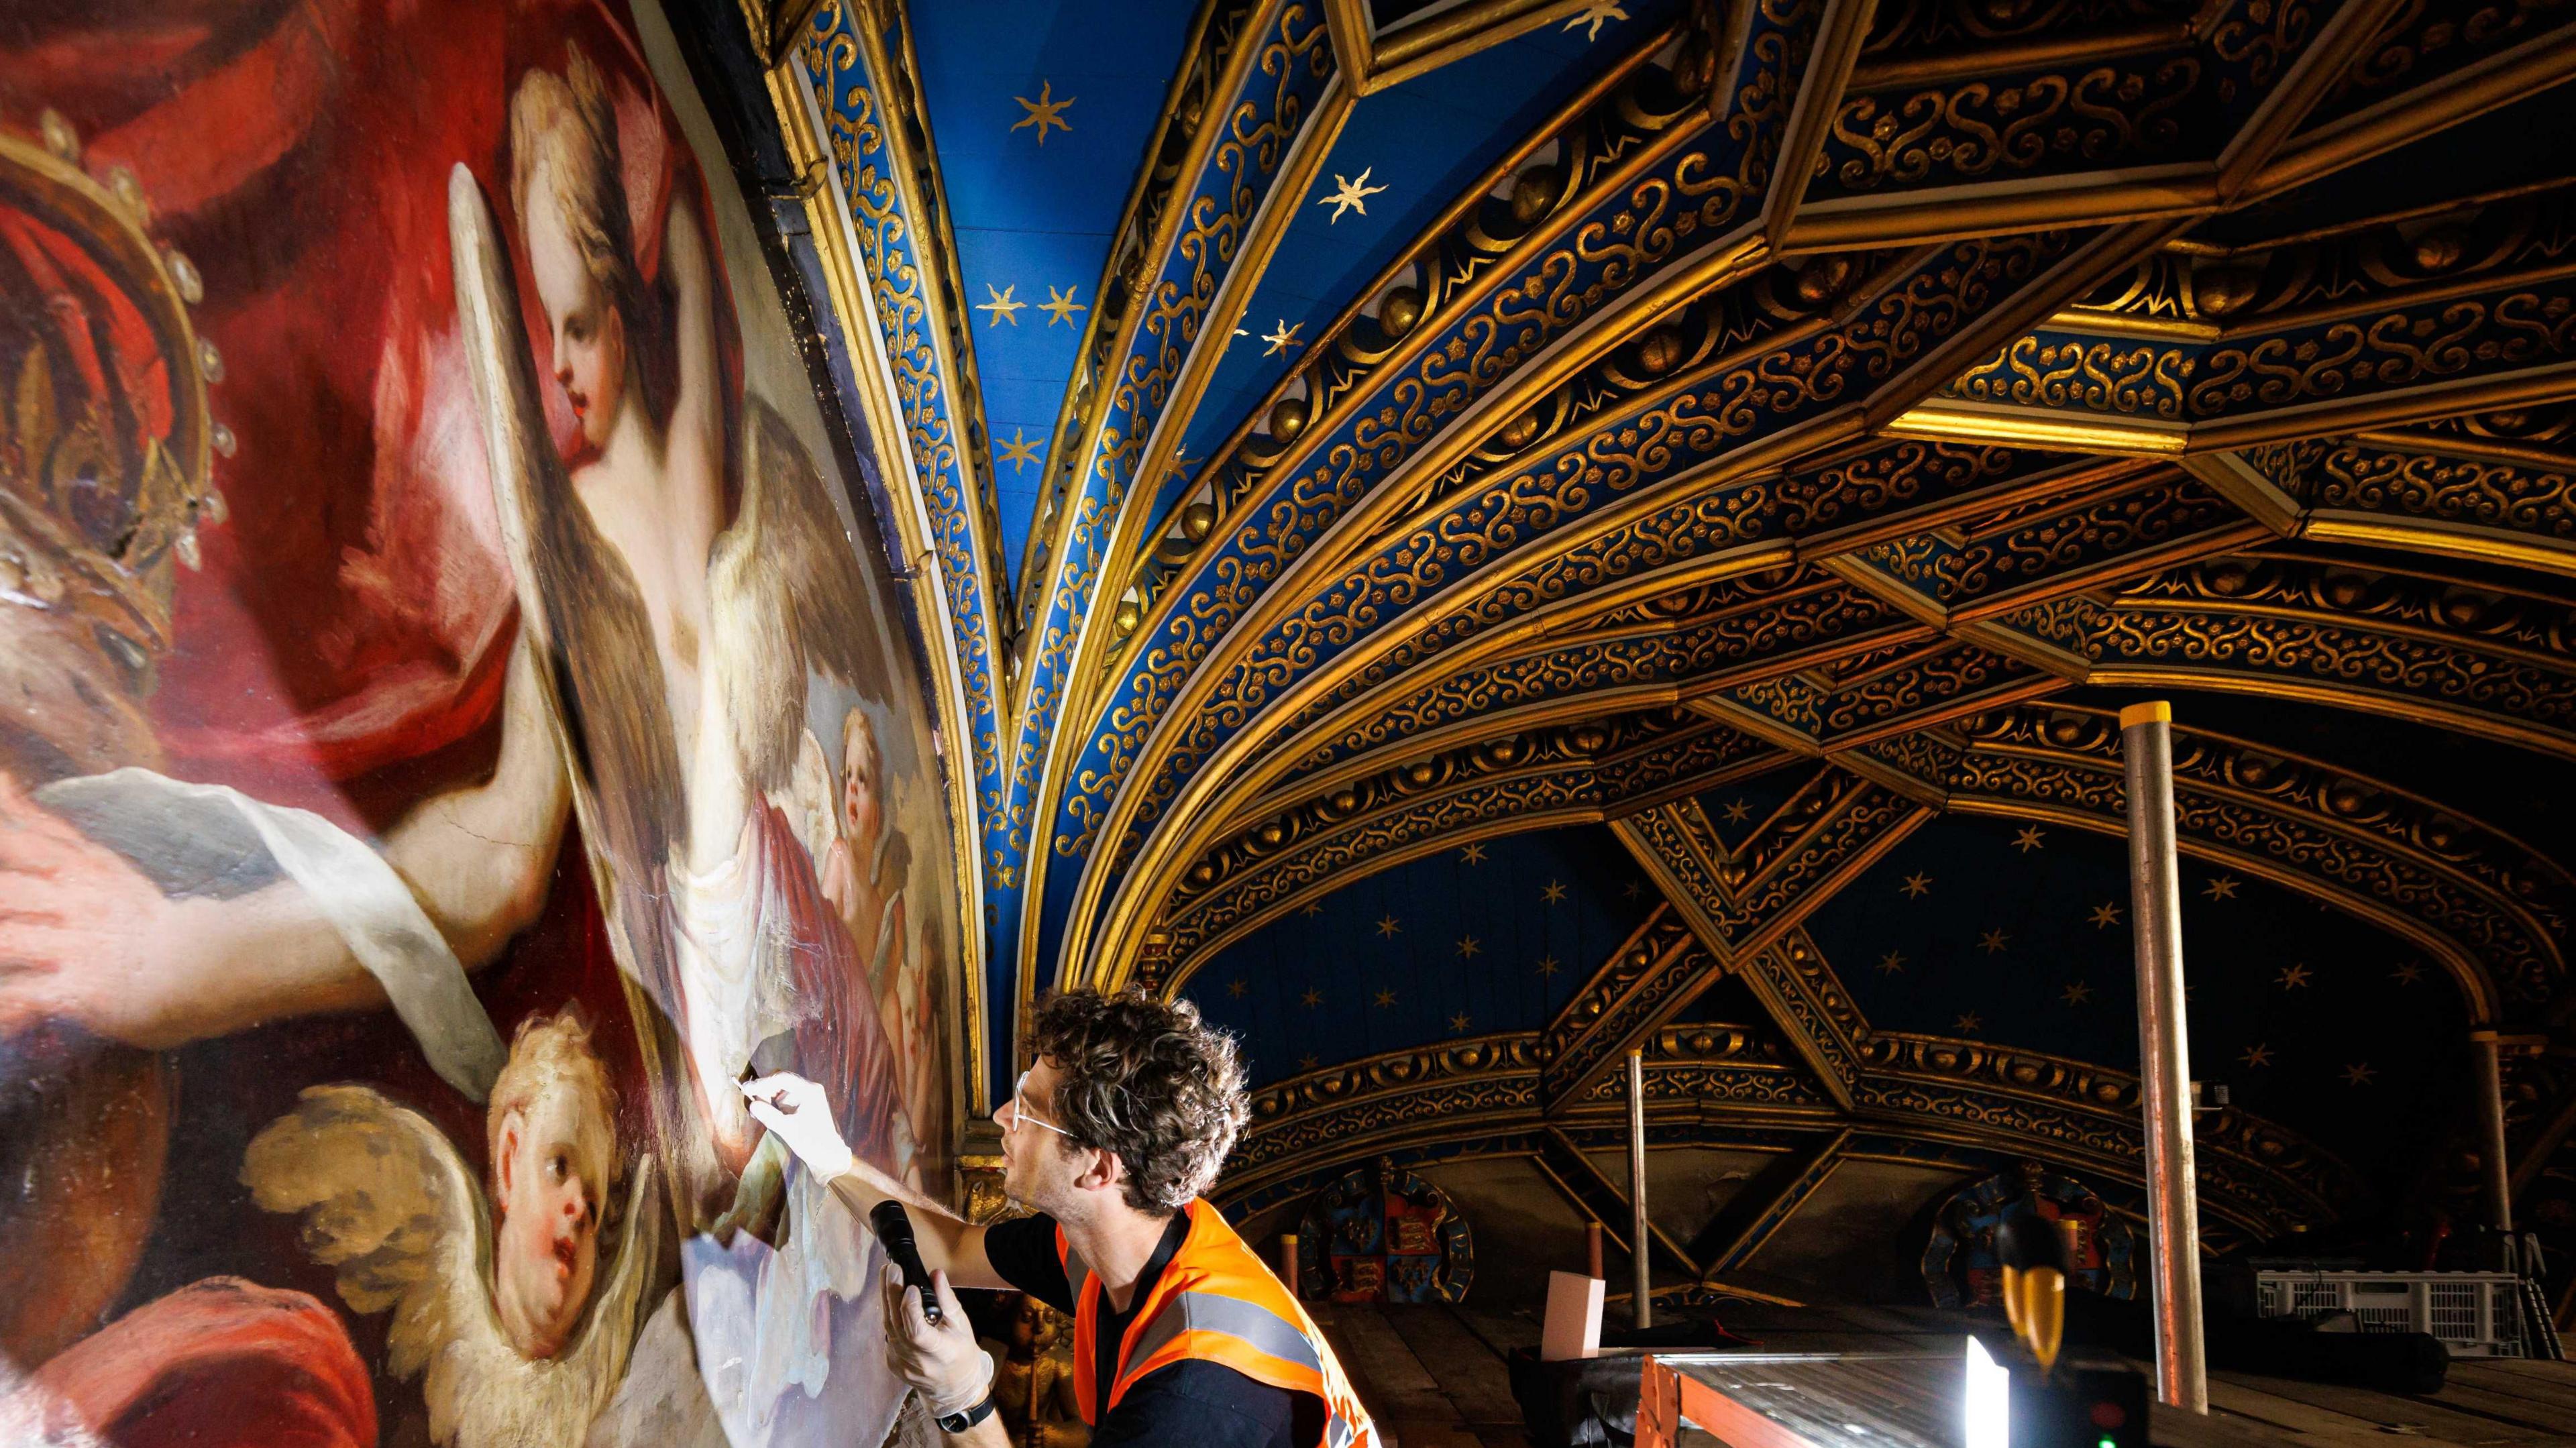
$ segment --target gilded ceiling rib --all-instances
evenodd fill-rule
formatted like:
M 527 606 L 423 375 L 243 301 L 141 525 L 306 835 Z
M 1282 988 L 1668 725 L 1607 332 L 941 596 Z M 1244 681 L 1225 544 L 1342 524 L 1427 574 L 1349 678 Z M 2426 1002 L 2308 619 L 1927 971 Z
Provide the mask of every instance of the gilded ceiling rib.
M 916 245 L 938 225 L 926 224 L 914 183 L 936 184 L 927 158 L 895 159 L 879 96 L 864 83 L 863 66 L 884 74 L 884 56 L 865 47 L 840 0 L 811 10 L 801 34 L 811 43 L 788 51 L 765 77 L 817 260 L 866 429 L 900 458 L 904 486 L 892 488 L 891 540 L 905 564 L 914 607 L 931 634 L 927 649 L 936 739 L 949 739 L 969 766 L 939 770 L 951 818 L 972 839 L 990 791 L 977 788 L 994 761 L 981 747 L 994 719 L 991 662 L 997 656 L 983 564 L 991 502 L 977 489 L 972 451 L 957 442 L 957 418 L 981 434 L 971 386 L 962 394 L 944 356 L 938 281 L 954 286 L 954 271 L 921 264 Z M 971 1015 L 966 1066 L 979 1103 L 986 1087 L 991 995 L 979 911 L 984 883 L 978 854 L 960 852 L 953 860 L 958 935 Z M 831 79 L 817 82 L 807 60 Z
M 1240 536 L 1220 535 L 1196 566 L 1207 577 L 1231 576 L 1244 580 L 1228 589 L 1226 596 L 1247 601 L 1299 544 L 1292 536 L 1269 537 L 1274 530 L 1293 523 L 1295 531 L 1319 530 L 1347 502 L 1352 480 L 1365 477 L 1358 463 L 1362 455 L 1344 447 L 1345 481 L 1341 493 L 1313 498 L 1311 508 L 1300 504 L 1282 512 L 1253 497 L 1244 498 Z M 1080 791 L 1069 793 L 1049 848 L 1068 857 L 1089 853 L 1087 841 L 1098 823 L 1091 811 L 1107 802 L 1132 755 L 1119 740 L 1130 734 L 1140 739 L 1172 704 L 1171 692 L 1151 687 L 1142 697 L 1113 696 L 1109 702 L 1116 719 L 1133 722 L 1092 746 L 1079 767 Z M 1517 304 L 1502 309 L 1509 323 L 1524 330 L 1542 325 L 1558 330 L 1584 316 L 1585 302 L 1565 293 L 1575 275 L 1597 276 L 1633 263 L 1618 258 L 1649 259 L 1675 250 L 1675 225 L 1661 217 L 1671 183 L 1659 181 L 1643 188 L 1646 234 L 1577 257 L 1571 250 L 1560 256 L 1559 303 L 1550 307 L 1530 306 L 1524 316 Z M 1453 346 L 1465 368 L 1453 373 L 1443 353 L 1424 356 L 1414 338 L 1434 333 L 1437 328 L 1425 325 L 1397 348 L 1426 379 L 1447 378 L 1437 384 L 1462 398 L 1476 391 L 1472 379 L 1500 363 L 1466 363 L 1470 348 L 1462 338 Z M 1239 609 L 1229 603 L 1223 620 L 1192 615 L 1171 652 L 1157 648 L 1153 660 L 1172 659 L 1170 669 L 1142 677 L 1177 681 L 1209 639 L 1222 632 Z M 1354 423 L 1347 411 L 1355 391 L 1314 427 L 1297 427 L 1298 445 L 1351 423 L 1370 431 L 1376 424 L 1364 418 Z M 1371 444 L 1365 456 L 1373 460 L 1402 445 L 1403 429 L 1397 428 Z M 1670 160 L 1668 143 L 1655 143 L 1638 153 L 1638 165 Z M 1616 230 L 1623 239 L 1640 222 L 1630 211 Z M 1494 323 L 1479 321 L 1487 350 L 1495 345 Z M 1614 196 L 1593 206 L 1594 211 L 1617 210 L 1623 203 Z M 1479 283 L 1475 294 L 1491 302 L 1494 296 L 1486 283 Z M 1068 955 L 1064 968 L 1079 975 L 1081 960 Z M 1429 395 L 1415 395 L 1408 406 L 1421 412 Z M 1049 901 L 1048 909 L 1061 915 L 1065 902 Z M 1519 343 L 1504 346 L 1505 354 L 1516 354 Z M 1549 289 L 1533 277 L 1540 296 Z M 1096 896 L 1097 884 L 1079 888 Z M 1701 189 L 1723 190 L 1719 181 Z M 1149 621 L 1148 634 L 1163 625 Z M 1444 400 L 1434 413 L 1452 405 Z
M 1199 967 L 1261 925 L 1364 876 L 1483 838 L 1526 831 L 1535 819 L 1565 825 L 1597 821 L 1777 767 L 1781 759 L 1752 740 L 1670 711 L 1654 711 L 1645 718 L 1607 719 L 1541 732 L 1535 739 L 1491 740 L 1455 756 L 1399 769 L 1359 789 L 1337 791 L 1262 823 L 1211 852 L 1147 933 L 1145 948 L 1123 979 L 1167 995 L 1179 991 Z
M 1821 769 L 1735 851 L 1726 850 L 1694 800 L 1670 804 L 1620 820 L 1613 827 L 1707 952 L 1684 955 L 1642 981 L 1566 1041 L 1542 1079 L 1542 1094 L 1552 1108 L 1581 1097 L 1643 1039 L 1664 1026 L 1721 975 L 1732 971 L 1750 987 L 1784 1037 L 1840 1108 L 1850 1109 L 1859 1073 L 1859 1045 L 1867 1032 L 1856 1009 L 1810 941 L 1789 938 L 1802 921 L 1935 813 L 1911 800 L 1830 766 Z
M 1529 242 L 1508 226 L 1499 237 L 1487 232 L 1488 192 L 1511 183 L 1517 224 L 1525 195 L 1552 204 L 1568 182 L 1559 179 L 1532 186 L 1530 175 L 1582 177 L 1588 168 L 1577 161 L 1519 173 L 1531 156 L 1554 145 L 1561 153 L 1608 130 L 1604 159 L 1617 156 L 1627 135 L 1611 125 L 1629 92 L 1624 83 L 1668 41 L 1660 36 L 1606 70 L 1502 158 L 1479 187 L 1470 187 L 1330 323 L 1301 366 L 1291 370 L 1213 453 L 1188 495 L 1202 500 L 1184 507 L 1178 497 L 1158 501 L 1153 526 L 1167 527 L 1148 554 L 1122 560 L 1124 571 L 1111 573 L 1102 590 L 1118 598 L 1112 613 L 1118 650 L 1105 662 L 1113 673 L 1131 663 L 1139 631 L 1177 571 L 1190 565 L 1252 480 L 1278 467 L 1282 449 L 1312 428 L 1314 415 L 1402 356 L 1402 339 L 1423 328 L 1426 310 L 1436 332 L 1461 290 L 1498 265 L 1506 265 Z
M 1874 1036 L 1854 1112 L 1836 1112 L 1758 1030 L 1715 1024 L 1661 1030 L 1645 1046 L 1649 1128 L 1656 1142 L 1784 1152 L 1853 1132 L 1843 1151 L 1863 1160 L 1900 1141 L 1957 1146 L 1998 1161 L 2034 1156 L 2068 1170 L 2137 1180 L 2142 1172 L 2135 1077 L 2086 1063 L 1967 1041 L 1899 1033 Z M 1302 1193 L 1350 1162 L 1472 1144 L 1479 1155 L 1529 1155 L 1551 1125 L 1578 1140 L 1615 1125 L 1622 1108 L 1616 1091 L 1602 1091 L 1561 1117 L 1549 1117 L 1539 1108 L 1540 1039 L 1523 1032 L 1397 1050 L 1304 1074 L 1254 1093 L 1253 1118 L 1214 1194 L 1232 1210 L 1249 1210 Z M 2266 1241 L 2296 1225 L 2329 1224 L 2365 1196 L 2359 1180 L 2344 1165 L 2286 1128 L 2235 1109 L 2196 1122 L 2203 1192 L 2213 1236 Z
M 1738 1212 L 1732 1202 L 1727 1213 L 1712 1221 L 1692 1246 L 1706 1263 L 1705 1274 L 1709 1279 L 1744 1268 L 1765 1243 L 1821 1189 L 1843 1163 L 1854 1133 L 1848 1126 L 1808 1148 L 1778 1185 L 1750 1213 Z M 1744 1218 L 1742 1225 L 1719 1236 L 1726 1217 Z
M 1088 715 L 1066 711 L 1084 695 L 1073 663 L 1094 620 L 1101 575 L 1149 442 L 1220 301 L 1239 307 L 1245 293 L 1229 286 L 1240 246 L 1274 236 L 1282 208 L 1269 207 L 1272 192 L 1284 184 L 1302 196 L 1299 168 L 1321 152 L 1298 144 L 1314 121 L 1337 126 L 1347 100 L 1337 99 L 1334 66 L 1321 18 L 1305 0 L 1262 0 L 1217 52 L 1209 52 L 1205 33 L 1175 96 L 1194 95 L 1191 70 L 1213 74 L 1200 109 L 1165 118 L 1189 137 L 1173 187 L 1151 220 L 1150 241 L 1121 233 L 1052 454 L 1048 497 L 1061 500 L 1028 561 L 1023 605 L 1034 608 L 1022 640 L 1008 806 L 992 903 L 996 952 L 1018 962 L 1024 997 L 1037 988 L 1037 930 L 1023 928 L 1024 911 L 1044 901 L 1045 854 L 1027 849 L 1030 817 L 1051 788 L 1064 753 L 1062 723 Z
M 1436 500 L 1420 519 L 1387 530 L 1379 554 L 1339 580 L 1299 583 L 1327 552 L 1322 544 L 1289 567 L 1269 597 L 1314 599 L 1278 638 L 1243 656 L 1236 673 L 1257 680 L 1276 667 L 1268 660 L 1304 651 L 1310 673 L 1264 715 L 1262 725 L 1195 756 L 1165 731 L 1148 737 L 1136 777 L 1172 754 L 1164 775 L 1195 764 L 1195 776 L 1178 785 L 1170 819 L 1204 818 L 1205 801 L 1245 777 L 1276 719 L 1294 719 L 1297 698 L 1325 688 L 1393 646 L 1403 634 L 1381 628 L 1320 667 L 1298 635 L 1335 627 L 1349 613 L 1435 592 L 1451 575 L 1451 558 L 1462 571 L 1496 549 L 1471 529 L 1517 544 L 1590 501 L 1591 480 L 1608 469 L 1605 491 L 1637 488 L 1636 499 L 1603 515 L 1614 522 L 1659 500 L 1636 439 L 1636 419 L 1671 429 L 1651 459 L 1689 478 L 1688 464 L 1704 457 L 1723 472 L 1758 472 L 1771 461 L 1763 449 L 1738 444 L 1774 408 L 1853 394 L 1890 355 L 1910 362 L 1891 386 L 1936 387 L 1956 362 L 1983 352 L 1989 335 L 2016 330 L 2025 317 L 2044 315 L 2091 278 L 2080 262 L 2040 254 L 2059 267 L 2031 265 L 2017 249 L 1973 243 L 1909 258 L 1836 300 L 1829 318 L 1810 318 L 1683 376 L 1681 384 L 1647 389 L 1629 411 L 1586 420 L 1585 450 L 1556 456 L 1537 451 L 1531 471 Z M 1159 828 L 1146 842 L 1105 922 L 1108 958 L 1116 960 L 1139 902 L 1159 899 L 1165 873 L 1194 841 Z M 1998 306 L 1953 340 L 1947 338 L 1951 289 L 2001 290 L 2017 283 L 2031 295 L 2018 306 Z M 1782 451 L 1804 451 L 1848 435 L 1848 410 L 1781 433 Z M 1587 541 L 1606 524 L 1575 526 L 1504 556 L 1503 572 Z M 2152 236 L 2112 234 L 2073 257 L 2121 255 L 2152 242 Z M 1184 721 L 1197 736 L 1214 736 L 1227 716 L 1202 712 Z M 1142 822 L 1155 801 L 1129 790 L 1118 803 Z M 1259 697 L 1237 689 L 1227 707 L 1239 710 Z M 1116 856 L 1096 854 L 1091 874 L 1117 866 Z M 1463 665 L 1471 656 L 1451 651 L 1442 660 Z M 1805 279 L 1812 267 L 1780 275 Z M 1886 341 L 1893 314 L 1897 343 Z
M 2199 689 L 2319 703 L 2417 722 L 2576 759 L 2576 667 L 2564 642 L 2576 628 L 2576 604 L 2563 597 L 2485 579 L 2265 548 L 2159 575 L 2105 600 L 2076 596 L 2039 606 L 2008 621 L 2087 660 L 2087 681 L 2104 685 Z
M 2220 862 L 2322 901 L 2420 946 L 2453 973 L 2474 1025 L 2542 1017 L 2566 991 L 2566 965 L 2560 944 L 2576 904 L 2576 880 L 2520 842 L 2396 788 L 2311 760 L 2197 730 L 2176 730 L 2178 838 L 2183 853 Z M 2116 729 L 2102 710 L 2027 705 L 1970 722 L 1949 770 L 1947 809 L 2048 822 L 2124 836 Z
M 2421 139 L 2427 135 L 2576 78 L 2576 21 L 2483 57 L 2476 62 L 2301 132 L 2265 164 L 2249 188 L 2249 200 L 2272 196 Z
M 798 95 L 778 94 L 781 113 L 818 118 L 830 144 L 816 134 L 803 164 L 831 162 L 872 306 L 854 315 L 872 316 L 882 337 L 911 457 L 930 516 L 967 714 L 963 736 L 972 754 L 980 809 L 968 818 L 970 834 L 1003 811 L 999 661 L 1005 656 L 1007 589 L 995 589 L 1000 542 L 980 400 L 951 228 L 918 84 L 908 22 L 898 8 L 892 30 L 903 49 L 898 58 L 883 49 L 889 27 L 875 0 L 830 0 L 801 8 L 805 22 L 773 73 L 774 81 L 793 73 Z M 807 127 L 790 123 L 784 129 L 791 139 L 807 135 Z
M 1318 99 L 1312 118 L 1298 133 L 1263 200 L 1247 224 L 1231 265 L 1206 309 L 1143 439 L 1143 450 L 1132 466 L 1131 479 L 1161 479 L 1176 474 L 1183 438 L 1239 319 L 1350 113 L 1353 95 L 1336 77 Z M 1071 648 L 1064 661 L 1064 693 L 1051 726 L 1037 800 L 1052 800 L 1061 792 L 1060 776 L 1088 738 L 1062 726 L 1065 720 L 1089 719 L 1107 682 L 1100 660 L 1121 642 L 1116 611 L 1102 608 L 1104 589 L 1128 572 L 1155 523 L 1156 488 L 1131 486 L 1115 504 L 1106 547 L 1099 553 Z M 1023 861 L 1030 900 L 1042 899 L 1050 860 L 1040 850 Z M 1031 928 L 1023 934 L 1024 970 L 1036 970 L 1040 932 Z M 1133 424 L 1144 424 L 1148 414 L 1132 409 L 1123 414 Z

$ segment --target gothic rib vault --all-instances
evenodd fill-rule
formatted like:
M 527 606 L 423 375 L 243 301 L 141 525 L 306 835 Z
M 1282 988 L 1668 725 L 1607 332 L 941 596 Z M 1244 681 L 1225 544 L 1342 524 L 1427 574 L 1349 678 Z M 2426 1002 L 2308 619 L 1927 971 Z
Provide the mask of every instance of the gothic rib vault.
M 1382 26 L 1365 0 L 1211 0 L 1194 14 L 1126 191 L 1050 434 L 1016 581 L 1003 554 L 971 316 L 914 43 L 919 18 L 890 0 L 833 0 L 754 15 L 804 81 L 776 95 L 828 204 L 858 222 L 847 297 L 882 329 L 940 568 L 968 713 L 987 898 L 992 1078 L 1006 1079 L 1013 1009 L 1055 985 L 1139 983 L 1177 993 L 1232 944 L 1358 880 L 1473 841 L 1606 821 L 1666 902 L 1542 1030 L 1422 1045 L 1314 1070 L 1271 1088 L 1230 1184 L 1245 1202 L 1469 1117 L 1541 1154 L 1605 1123 L 1604 1071 L 1630 1047 L 1647 1050 L 1667 1126 L 1786 1133 L 1823 1158 L 1881 1139 L 1996 1145 L 2009 1135 L 2090 1170 L 2135 1162 L 2134 1082 L 2101 1065 L 1871 1027 L 1805 928 L 1853 878 L 1928 823 L 1983 816 L 2116 836 L 2123 826 L 2111 702 L 2143 689 L 2409 722 L 2557 769 L 2576 758 L 2576 503 L 2575 9 L 2537 0 L 1756 0 L 1691 4 L 1606 30 L 1537 124 L 1497 137 L 1435 216 L 1323 309 L 1261 390 L 1226 392 L 1218 369 L 1267 320 L 1248 311 L 1355 112 L 1492 49 L 1603 7 L 1481 0 Z M 2567 1036 L 2569 871 L 2415 772 L 2199 728 L 2186 707 L 2177 744 L 2184 849 L 2404 940 L 2448 977 L 2468 1024 L 2542 1048 Z M 2213 1133 L 2221 1229 L 2251 1238 L 2333 1215 L 2343 1168 L 2281 1127 L 2237 1113 Z M 2518 1181 L 2536 1181 L 2576 1127 L 2576 1092 L 2546 1054 L 2516 1056 Z M 1764 778 L 1786 797 L 1731 844 L 1700 803 L 1713 787 Z M 1741 983 L 1745 1020 L 1718 1029 L 1681 1018 L 1719 980 Z M 1665 1246 L 1708 1273 L 1748 1251 L 1739 1240 Z

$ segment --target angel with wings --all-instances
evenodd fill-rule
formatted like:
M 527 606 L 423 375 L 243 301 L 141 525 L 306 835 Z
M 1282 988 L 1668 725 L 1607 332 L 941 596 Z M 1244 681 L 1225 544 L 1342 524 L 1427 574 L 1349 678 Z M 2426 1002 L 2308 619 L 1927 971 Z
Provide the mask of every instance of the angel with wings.
M 675 1151 L 693 1226 L 769 1220 L 739 1200 L 789 1168 L 748 1117 L 734 1085 L 752 1067 L 829 1073 L 855 1154 L 897 1180 L 916 1174 L 913 1124 L 861 948 L 817 879 L 839 788 L 824 748 L 885 685 L 865 664 L 868 595 L 853 546 L 812 456 L 777 410 L 728 381 L 716 260 L 697 208 L 683 197 L 664 208 L 649 282 L 629 202 L 616 102 L 576 47 L 561 73 L 533 69 L 518 82 L 511 108 L 511 198 L 546 335 L 531 337 L 510 256 L 479 183 L 461 164 L 450 174 L 449 221 L 460 324 L 477 394 L 494 494 L 536 682 L 560 731 L 571 784 L 620 964 L 665 1010 L 681 1036 L 679 1099 L 710 1152 Z M 835 1363 L 865 1355 L 859 1342 L 834 1343 L 827 1293 L 862 1300 L 869 1275 L 842 1233 L 821 1231 L 823 1186 L 792 1174 L 775 1257 L 762 1260 L 748 1310 L 758 1328 L 746 1383 L 712 1386 L 739 1442 L 757 1438 L 791 1387 L 816 1395 Z M 544 355 L 577 427 L 568 459 L 550 436 L 536 365 Z
M 650 1157 L 621 1173 L 609 1078 L 578 1015 L 569 1010 L 522 1024 L 488 1102 L 489 1205 L 455 1146 L 427 1119 L 363 1085 L 321 1085 L 302 1092 L 297 1110 L 265 1127 L 246 1150 L 242 1178 L 262 1209 L 303 1214 L 303 1242 L 318 1260 L 336 1269 L 339 1295 L 358 1313 L 393 1310 L 388 1367 L 400 1379 L 422 1374 L 432 1437 L 443 1448 L 553 1448 L 580 1444 L 619 1385 L 653 1294 L 662 1239 Z
M 823 720 L 834 739 L 870 678 L 859 649 L 869 603 L 855 554 L 813 459 L 774 408 L 729 386 L 720 345 L 716 263 L 696 207 L 675 197 L 655 241 L 659 277 L 647 283 L 627 199 L 617 113 L 600 74 L 575 47 L 563 73 L 533 69 L 518 84 L 511 107 L 511 189 L 555 379 L 578 427 L 568 462 L 550 438 L 513 268 L 478 182 L 462 165 L 450 177 L 450 225 L 459 312 L 481 408 L 494 492 L 521 610 L 573 762 L 573 802 L 595 849 L 619 958 L 674 1019 L 686 1043 L 692 1099 L 726 1168 L 738 1173 L 758 1135 L 731 1087 L 763 1044 L 786 1035 L 853 1088 L 857 1149 L 899 1176 L 913 1151 L 891 1064 L 853 943 L 822 896 L 797 820 L 831 806 L 796 796 L 829 786 L 797 768 Z

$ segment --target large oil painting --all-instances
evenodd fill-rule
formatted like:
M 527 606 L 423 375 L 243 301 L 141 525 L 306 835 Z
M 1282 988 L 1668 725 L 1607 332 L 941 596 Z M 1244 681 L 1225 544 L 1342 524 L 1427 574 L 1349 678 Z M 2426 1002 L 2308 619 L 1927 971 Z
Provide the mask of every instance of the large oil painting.
M 0 20 L 0 1439 L 75 1444 L 874 1444 L 896 1419 L 866 1241 L 742 1108 L 738 1080 L 784 1067 L 827 1081 L 861 1160 L 927 1198 L 948 1197 L 966 1041 L 954 831 L 909 614 L 868 497 L 900 463 L 817 391 L 751 212 L 668 19 L 652 0 L 30 0 Z

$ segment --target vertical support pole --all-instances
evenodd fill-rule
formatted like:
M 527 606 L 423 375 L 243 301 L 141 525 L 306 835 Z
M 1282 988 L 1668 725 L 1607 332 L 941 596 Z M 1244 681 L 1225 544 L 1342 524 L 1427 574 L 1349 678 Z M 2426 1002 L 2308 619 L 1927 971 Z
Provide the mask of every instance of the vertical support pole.
M 2125 707 L 2120 716 L 2126 777 L 2151 1263 L 2159 1401 L 2173 1407 L 2206 1415 L 2208 1403 L 2201 1311 L 2196 1192 L 2171 757 L 2169 704 L 2156 702 Z
M 1279 1238 L 1280 1250 L 1280 1280 L 1292 1299 L 1300 1297 L 1300 1285 L 1299 1236 L 1295 1233 L 1286 1233 Z
M 1632 1222 L 1631 1238 L 1634 1274 L 1634 1326 L 1641 1331 L 1651 1326 L 1649 1243 L 1645 1155 L 1644 1092 L 1641 1050 L 1628 1052 L 1629 1145 Z
M 1587 1275 L 1596 1279 L 1603 1279 L 1606 1275 L 1605 1250 L 1605 1236 L 1602 1224 L 1596 1221 L 1588 1221 L 1585 1225 Z
M 2502 1090 L 2498 1032 L 2480 1029 L 2470 1034 L 2480 1145 L 2480 1171 L 2483 1217 L 2492 1237 L 2490 1268 L 2508 1271 L 2517 1270 L 2511 1245 L 2513 1226 L 2510 1197 L 2510 1171 Z

